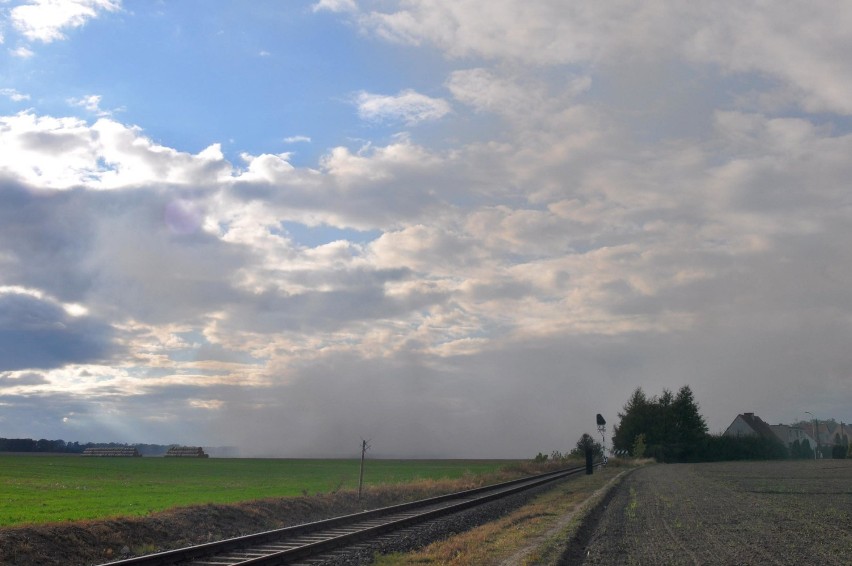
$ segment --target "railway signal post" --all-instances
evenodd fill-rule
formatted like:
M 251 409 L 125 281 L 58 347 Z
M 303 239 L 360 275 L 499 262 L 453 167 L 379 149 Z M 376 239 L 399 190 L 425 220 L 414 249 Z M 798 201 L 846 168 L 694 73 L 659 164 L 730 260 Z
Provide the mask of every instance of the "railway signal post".
M 597 430 L 601 434 L 602 440 L 602 457 L 603 465 L 606 465 L 607 461 L 606 450 L 606 422 L 604 418 L 601 414 L 596 414 Z

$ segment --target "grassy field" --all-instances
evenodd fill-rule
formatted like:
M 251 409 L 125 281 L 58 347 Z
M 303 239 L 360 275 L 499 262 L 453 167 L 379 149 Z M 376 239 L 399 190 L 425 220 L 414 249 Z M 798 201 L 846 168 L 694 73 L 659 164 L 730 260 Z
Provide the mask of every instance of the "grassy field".
M 119 516 L 138 516 L 175 507 L 209 503 L 231 503 L 264 498 L 295 496 L 328 492 L 340 489 L 357 489 L 359 466 L 358 460 L 111 458 L 90 458 L 63 456 L 36 456 L 0 455 L 0 526 L 34 523 L 58 522 Z M 447 460 L 367 460 L 364 483 L 370 485 L 459 477 L 493 472 L 509 462 L 502 461 Z

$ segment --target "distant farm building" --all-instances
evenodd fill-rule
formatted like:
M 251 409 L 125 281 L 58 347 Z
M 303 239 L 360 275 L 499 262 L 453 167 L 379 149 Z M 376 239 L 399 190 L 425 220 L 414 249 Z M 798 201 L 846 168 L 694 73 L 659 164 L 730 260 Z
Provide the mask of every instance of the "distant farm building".
M 165 456 L 166 457 L 204 458 L 208 458 L 208 456 L 201 447 L 190 447 L 174 446 L 169 448 Z
M 90 447 L 85 449 L 82 455 L 89 457 L 141 457 L 141 455 L 137 449 L 132 447 L 108 447 L 102 448 Z

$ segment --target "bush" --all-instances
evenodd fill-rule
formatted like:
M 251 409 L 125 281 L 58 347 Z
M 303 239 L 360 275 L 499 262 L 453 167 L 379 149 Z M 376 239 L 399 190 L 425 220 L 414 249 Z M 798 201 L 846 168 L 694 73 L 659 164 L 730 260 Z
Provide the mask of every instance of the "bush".
M 594 457 L 603 457 L 603 449 L 600 443 L 596 442 L 588 433 L 584 433 L 578 441 L 575 448 L 570 451 L 569 456 L 573 457 L 584 458 L 587 451 L 591 451 Z
M 689 461 L 698 462 L 744 460 L 766 460 L 787 459 L 788 451 L 780 440 L 753 436 L 733 437 L 722 435 L 708 435 L 704 440 L 692 453 Z
M 633 457 L 640 459 L 644 457 L 646 451 L 645 434 L 643 433 L 638 435 L 637 435 L 634 441 L 632 452 Z

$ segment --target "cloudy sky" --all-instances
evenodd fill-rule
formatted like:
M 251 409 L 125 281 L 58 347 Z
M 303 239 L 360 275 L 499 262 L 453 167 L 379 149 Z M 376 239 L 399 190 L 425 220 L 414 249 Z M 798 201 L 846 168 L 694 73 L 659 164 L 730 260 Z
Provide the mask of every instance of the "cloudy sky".
M 636 386 L 652 394 L 690 384 L 713 433 L 722 431 L 739 412 L 752 411 L 774 424 L 807 417 L 852 419 L 852 5 L 842 0 L 691 2 L 669 0 L 584 2 L 558 0 L 178 0 L 2 0 L 0 18 L 0 437 L 241 446 L 246 454 L 352 456 L 367 437 L 378 455 L 515 458 L 570 448 L 601 411 L 610 423 Z

